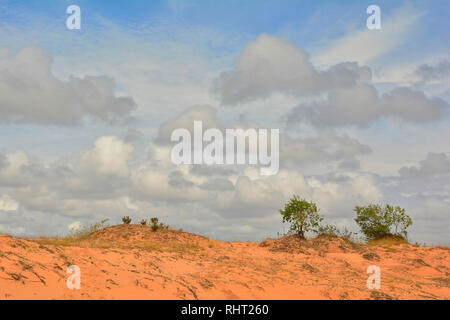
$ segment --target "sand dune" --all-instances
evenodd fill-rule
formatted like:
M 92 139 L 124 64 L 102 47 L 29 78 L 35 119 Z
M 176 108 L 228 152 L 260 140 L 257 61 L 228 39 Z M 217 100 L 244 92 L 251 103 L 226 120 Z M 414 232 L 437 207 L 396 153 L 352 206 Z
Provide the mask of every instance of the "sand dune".
M 0 234 L 0 299 L 450 299 L 450 253 L 448 248 L 430 247 L 416 247 L 408 244 L 379 246 L 355 244 L 339 238 L 322 237 L 302 242 L 293 236 L 256 242 L 223 242 L 180 231 L 164 231 L 152 232 L 149 227 L 137 225 L 120 225 L 103 229 L 82 240 L 52 239 L 20 239 Z M 371 264 L 381 267 L 381 290 L 368 290 L 366 283 L 368 276 L 366 270 Z M 65 283 L 69 276 L 66 272 L 68 265 L 78 265 L 81 271 L 81 290 L 69 290 Z

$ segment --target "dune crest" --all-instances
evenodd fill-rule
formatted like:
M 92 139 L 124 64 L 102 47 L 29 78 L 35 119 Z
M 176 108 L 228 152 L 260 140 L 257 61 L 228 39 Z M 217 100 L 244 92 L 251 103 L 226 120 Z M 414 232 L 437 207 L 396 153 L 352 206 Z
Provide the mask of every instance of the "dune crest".
M 137 225 L 120 225 L 103 229 L 82 240 L 52 239 L 22 239 L 0 234 L 0 299 L 331 299 L 450 299 L 450 248 L 436 247 L 416 247 L 408 244 L 394 245 L 364 245 L 333 237 L 323 237 L 302 241 L 294 236 L 266 240 L 262 242 L 223 242 L 185 232 L 171 230 L 152 232 L 149 227 Z M 381 290 L 368 290 L 366 283 L 368 275 L 366 271 L 371 264 L 381 267 Z M 81 290 L 68 290 L 66 280 L 71 275 L 65 272 L 70 265 L 77 265 L 81 271 Z

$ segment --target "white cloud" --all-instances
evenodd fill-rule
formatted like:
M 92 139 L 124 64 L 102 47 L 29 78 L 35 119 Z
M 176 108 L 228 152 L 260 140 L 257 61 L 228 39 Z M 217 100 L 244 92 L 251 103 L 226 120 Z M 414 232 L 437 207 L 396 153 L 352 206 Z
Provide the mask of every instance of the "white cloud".
M 442 168 L 439 161 L 430 161 L 423 167 L 412 162 L 419 149 L 445 151 L 445 146 L 439 141 L 449 129 L 424 135 L 428 130 L 409 127 L 401 132 L 394 130 L 382 136 L 375 136 L 386 127 L 371 130 L 315 128 L 295 122 L 284 128 L 286 134 L 281 137 L 281 164 L 286 164 L 275 177 L 261 177 L 257 169 L 243 166 L 174 166 L 170 160 L 170 146 L 167 142 L 172 130 L 179 127 L 191 128 L 194 120 L 202 120 L 207 127 L 238 126 L 279 126 L 278 118 L 303 101 L 328 101 L 327 91 L 338 91 L 340 104 L 328 105 L 331 119 L 320 118 L 322 124 L 337 126 L 350 123 L 363 126 L 375 120 L 393 117 L 420 123 L 440 119 L 441 113 L 438 101 L 413 89 L 388 92 L 384 97 L 369 84 L 371 70 L 354 63 L 341 64 L 322 72 L 313 66 L 304 50 L 282 39 L 270 36 L 262 36 L 244 48 L 233 69 L 222 73 L 230 75 L 229 82 L 223 82 L 220 93 L 231 102 L 243 103 L 243 108 L 216 109 L 206 93 L 209 81 L 220 70 L 212 68 L 207 58 L 198 56 L 188 46 L 166 45 L 166 59 L 150 55 L 155 50 L 100 54 L 89 65 L 75 58 L 76 68 L 70 65 L 68 56 L 60 57 L 60 62 L 65 59 L 67 68 L 62 74 L 68 76 L 74 69 L 79 80 L 84 79 L 91 67 L 98 71 L 91 74 L 108 74 L 116 78 L 123 92 L 130 92 L 139 103 L 141 115 L 152 115 L 151 119 L 140 118 L 140 132 L 156 134 L 156 138 L 145 147 L 140 133 L 131 130 L 123 140 L 113 136 L 108 126 L 107 133 L 87 132 L 86 137 L 99 137 L 91 148 L 53 162 L 37 159 L 30 153 L 19 151 L 0 154 L 0 194 L 11 195 L 18 206 L 13 215 L 0 215 L 0 229 L 9 232 L 47 233 L 64 232 L 75 221 L 85 225 L 107 218 L 116 224 L 124 214 L 133 217 L 133 221 L 154 216 L 189 231 L 226 239 L 237 237 L 257 240 L 281 230 L 279 210 L 293 193 L 317 202 L 329 222 L 353 224 L 353 206 L 370 202 L 387 201 L 405 206 L 416 222 L 414 233 L 420 241 L 446 236 L 450 186 L 446 174 L 422 175 L 414 185 L 404 176 L 376 176 L 373 169 L 382 164 L 392 168 L 407 167 L 410 171 L 430 172 L 431 168 Z M 359 168 L 360 156 L 368 154 L 376 142 L 384 153 L 370 156 L 373 166 L 367 166 L 366 157 Z M 178 113 L 181 108 L 201 102 L 212 105 L 197 105 Z M 300 97 L 301 94 L 317 94 L 321 97 Z M 127 38 L 124 47 L 133 42 L 136 38 Z M 398 138 L 401 134 L 410 135 L 409 140 Z M 117 60 L 103 59 L 117 54 Z M 367 130 L 374 134 L 369 140 Z M 387 174 L 381 168 L 378 173 Z M 329 110 L 321 109 L 323 115 Z M 269 96 L 265 101 L 257 100 Z
M 13 54 L 7 49 L 0 50 L 0 122 L 8 123 L 12 122 L 63 125 L 77 125 L 87 116 L 107 121 L 123 121 L 129 118 L 131 110 L 136 106 L 132 98 L 116 97 L 114 93 L 115 84 L 112 79 L 102 76 L 86 76 L 82 78 L 71 77 L 67 82 L 60 81 L 51 73 L 52 57 L 44 52 L 42 48 L 35 46 L 28 46 Z
M 445 100 L 438 98 L 430 98 L 421 91 L 403 87 L 395 89 L 380 96 L 374 86 L 365 84 L 349 89 L 339 89 L 331 91 L 328 95 L 327 100 L 306 105 L 301 105 L 291 111 L 287 117 L 289 123 L 305 121 L 309 121 L 314 125 L 320 127 L 335 127 L 355 125 L 365 127 L 377 120 L 393 117 L 406 121 L 414 123 L 421 123 L 432 122 L 444 119 L 448 115 L 449 105 Z
M 68 229 L 72 231 L 79 230 L 81 227 L 81 223 L 80 221 L 76 221 L 68 225 Z
M 4 196 L 0 196 L 0 211 L 7 211 L 7 212 L 11 211 L 15 211 L 18 209 L 19 205 L 19 203 L 7 195 L 2 195 Z
M 418 178 L 426 176 L 441 175 L 450 175 L 450 158 L 444 153 L 428 153 L 428 154 L 425 160 L 421 160 L 418 167 L 414 166 L 410 167 L 402 167 L 399 171 L 401 177 L 406 178 Z
M 293 124 L 306 120 L 318 127 L 336 127 L 354 125 L 365 127 L 377 120 L 393 117 L 415 123 L 422 123 L 440 120 L 447 116 L 449 106 L 447 102 L 442 99 L 425 95 L 422 91 L 408 87 L 398 87 L 381 95 L 375 86 L 370 83 L 371 77 L 371 69 L 367 67 L 360 67 L 356 62 L 347 62 L 335 65 L 324 71 L 317 71 L 310 62 L 306 52 L 283 38 L 263 34 L 253 41 L 246 45 L 236 60 L 234 69 L 222 72 L 216 81 L 213 90 L 219 97 L 222 103 L 226 105 L 234 105 L 260 99 L 266 99 L 274 93 L 281 93 L 297 95 L 315 96 L 317 98 L 307 103 L 302 103 L 287 115 L 288 124 Z M 425 68 L 430 73 L 430 68 Z
M 345 63 L 337 64 L 322 72 L 317 71 L 310 62 L 308 54 L 301 48 L 283 38 L 262 34 L 255 40 L 248 43 L 236 59 L 234 70 L 222 72 L 214 84 L 212 92 L 218 95 L 223 105 L 232 105 L 268 97 L 272 94 L 278 92 L 299 95 L 309 95 L 316 94 L 331 88 L 342 87 L 350 87 L 358 83 L 370 80 L 371 76 L 370 68 L 361 67 L 356 63 Z
M 125 142 L 114 136 L 105 136 L 96 139 L 94 148 L 85 152 L 82 157 L 81 162 L 82 167 L 90 171 L 92 171 L 100 175 L 107 175 L 125 177 L 129 175 L 128 163 L 132 158 L 132 154 L 135 148 L 130 144 Z
M 202 125 L 204 131 L 210 128 L 214 128 L 221 129 L 222 127 L 219 121 L 218 116 L 217 109 L 207 105 L 197 105 L 188 108 L 170 120 L 167 121 L 160 126 L 158 132 L 158 136 L 156 139 L 157 142 L 164 143 L 170 143 L 171 139 L 171 135 L 173 131 L 179 128 L 183 128 L 186 129 L 193 135 L 194 130 L 193 129 L 195 120 L 202 121 Z
M 30 162 L 28 156 L 25 152 L 21 151 L 16 151 L 18 152 L 11 152 L 6 154 L 5 157 L 5 161 L 6 165 L 1 171 L 1 175 L 6 178 L 8 177 L 12 177 L 16 176 L 21 173 L 22 168 L 28 166 Z
M 421 81 L 428 82 L 433 82 L 449 78 L 450 76 L 450 61 L 447 59 L 443 59 L 438 62 L 434 64 L 430 64 L 424 63 L 420 64 L 415 71 L 415 74 L 419 77 Z
M 178 187 L 170 184 L 169 171 L 163 171 L 156 167 L 143 166 L 134 171 L 132 178 L 133 194 L 141 199 L 169 201 L 193 201 L 206 200 L 208 193 L 192 183 L 188 187 L 184 186 Z
M 280 156 L 282 166 L 291 166 L 304 169 L 306 165 L 327 163 L 329 165 L 333 164 L 337 162 L 342 168 L 355 170 L 359 168 L 359 161 L 356 157 L 371 153 L 371 149 L 369 146 L 362 144 L 356 139 L 352 138 L 346 134 L 339 134 L 332 130 L 320 130 L 317 134 L 309 137 L 301 138 L 293 138 L 287 135 L 280 136 Z
M 74 228 L 80 223 L 87 224 L 107 218 L 113 223 L 119 223 L 122 216 L 129 215 L 135 220 L 156 216 L 185 229 L 225 239 L 229 239 L 237 236 L 246 239 L 259 239 L 282 230 L 278 211 L 293 193 L 317 203 L 328 222 L 340 222 L 352 227 L 353 206 L 388 200 L 392 197 L 406 199 L 407 203 L 399 203 L 414 214 L 414 220 L 422 220 L 427 214 L 427 204 L 442 211 L 449 205 L 447 193 L 436 193 L 446 182 L 436 181 L 426 189 L 428 193 L 419 196 L 417 186 L 409 186 L 395 177 L 390 177 L 395 183 L 388 183 L 376 176 L 358 171 L 308 176 L 299 172 L 306 167 L 296 167 L 281 169 L 277 176 L 261 177 L 257 168 L 245 167 L 222 168 L 225 170 L 201 170 L 185 166 L 178 167 L 170 164 L 170 146 L 152 144 L 153 152 L 150 159 L 141 159 L 137 164 L 125 162 L 132 150 L 126 143 L 116 138 L 107 137 L 105 144 L 100 143 L 63 166 L 59 163 L 44 164 L 23 153 L 5 153 L 3 159 L 15 159 L 17 165 L 14 170 L 9 169 L 9 179 L 15 179 L 21 183 L 25 176 L 27 184 L 8 184 L 0 175 L 0 194 L 14 194 L 14 200 L 4 197 L 0 200 L 2 211 L 6 208 L 18 210 L 3 228 L 4 232 L 17 232 L 21 230 L 54 232 L 59 225 Z M 107 173 L 128 171 L 128 175 L 120 175 L 122 182 L 118 184 L 86 172 L 76 164 L 87 154 L 95 154 L 93 163 L 108 168 Z M 347 137 L 334 134 L 323 139 L 331 138 L 335 142 L 343 157 L 358 155 L 362 146 L 358 142 Z M 434 168 L 440 172 L 447 160 L 439 156 L 421 163 L 421 168 Z M 116 164 L 104 163 L 98 152 L 122 159 Z M 422 203 L 419 210 L 411 210 L 420 197 L 435 200 Z M 75 178 L 83 182 L 83 188 L 76 190 L 71 183 Z M 415 234 L 429 232 L 418 226 Z M 441 235 L 443 226 L 435 226 L 436 233 Z M 7 161 L 3 161 L 2 169 L 8 168 Z M 110 150 L 122 150 L 120 156 Z M 233 230 L 232 226 L 249 226 Z M 413 195 L 408 198 L 401 197 L 405 193 Z

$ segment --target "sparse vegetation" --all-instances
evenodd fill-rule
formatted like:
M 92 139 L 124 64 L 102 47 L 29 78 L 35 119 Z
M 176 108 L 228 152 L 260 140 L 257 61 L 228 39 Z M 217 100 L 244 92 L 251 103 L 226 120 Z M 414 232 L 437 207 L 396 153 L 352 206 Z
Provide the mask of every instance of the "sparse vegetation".
M 158 221 L 160 220 L 156 217 L 154 217 L 150 219 L 150 226 L 153 232 L 155 232 L 159 230 L 167 230 L 169 229 L 169 225 L 167 225 Z
M 356 234 L 357 233 L 349 231 L 345 226 L 342 230 L 338 228 L 334 225 L 326 224 L 327 225 L 323 225 L 319 226 L 318 231 L 319 235 L 324 235 L 332 237 L 338 237 L 351 241 L 355 238 Z
M 298 196 L 294 195 L 287 204 L 285 204 L 284 210 L 279 210 L 279 211 L 283 218 L 283 223 L 286 222 L 290 223 L 290 227 L 289 232 L 297 234 L 301 239 L 305 239 L 305 232 L 318 232 L 320 223 L 323 219 L 318 213 L 319 211 L 316 204 L 299 198 Z
M 84 239 L 88 237 L 91 234 L 97 231 L 109 226 L 110 225 L 106 224 L 109 219 L 106 219 L 88 226 L 85 226 L 77 230 L 72 231 L 68 234 L 66 238 L 73 239 Z
M 106 222 L 110 219 L 106 219 L 95 223 L 91 225 L 85 226 L 81 228 L 76 230 L 72 230 L 68 235 L 61 237 L 62 236 L 50 238 L 40 237 L 38 241 L 41 244 L 49 244 L 65 246 L 71 246 L 78 245 L 85 240 L 92 234 L 102 229 L 111 226 Z
M 407 239 L 400 235 L 386 235 L 372 239 L 369 240 L 368 243 L 370 245 L 380 246 L 389 247 L 393 245 L 405 244 L 409 244 L 408 240 Z
M 410 216 L 406 214 L 405 209 L 387 204 L 384 206 L 377 204 L 370 204 L 366 206 L 356 206 L 354 210 L 358 216 L 354 220 L 358 225 L 366 240 L 371 243 L 386 244 L 397 244 L 408 243 L 407 236 L 407 228 L 412 225 L 412 220 Z M 288 232 L 282 234 L 278 233 L 279 236 L 283 236 L 297 234 L 301 239 L 305 239 L 305 233 L 310 232 L 319 234 L 319 236 L 338 237 L 351 242 L 356 242 L 361 240 L 357 238 L 357 232 L 351 232 L 345 226 L 342 230 L 331 224 L 321 224 L 323 217 L 318 214 L 319 210 L 314 202 L 309 202 L 294 195 L 287 204 L 285 204 L 284 210 L 278 210 L 282 216 L 282 223 L 287 222 L 291 224 Z M 380 241 L 384 239 L 387 241 Z
M 401 208 L 398 206 L 395 207 L 387 204 L 383 207 L 378 204 L 371 204 L 367 206 L 356 206 L 354 210 L 357 214 L 355 221 L 357 223 L 367 240 L 378 239 L 388 237 L 401 237 L 405 239 L 407 238 L 407 233 L 406 229 L 412 224 L 412 219 L 405 213 L 405 209 Z
M 150 227 L 154 233 L 155 232 L 159 230 L 166 230 L 170 229 L 170 226 L 166 224 L 159 222 L 159 219 L 156 217 L 152 217 L 154 218 L 151 218 L 147 221 L 146 219 L 142 219 L 139 223 L 140 225 L 145 226 L 150 226 Z M 131 224 L 132 220 L 129 216 L 124 216 L 122 219 L 123 224 L 127 224 L 125 225 Z
M 123 224 L 130 224 L 132 221 L 132 219 L 128 216 L 124 216 L 122 219 Z
M 198 243 L 178 243 L 176 241 L 168 241 L 166 237 L 160 238 L 156 233 L 154 238 L 149 236 L 156 231 L 166 231 L 173 234 L 171 236 L 176 238 L 176 234 L 183 232 L 179 230 L 170 229 L 169 225 L 159 222 L 159 219 L 155 217 L 146 221 L 146 227 L 142 228 L 139 224 L 124 224 L 112 226 L 106 224 L 107 219 L 89 226 L 84 227 L 65 236 L 48 238 L 42 237 L 34 241 L 42 245 L 52 245 L 68 247 L 74 246 L 86 248 L 101 248 L 106 249 L 110 248 L 125 249 L 136 249 L 166 252 L 180 252 L 187 253 L 203 249 Z M 161 239 L 166 239 L 165 241 L 161 241 Z

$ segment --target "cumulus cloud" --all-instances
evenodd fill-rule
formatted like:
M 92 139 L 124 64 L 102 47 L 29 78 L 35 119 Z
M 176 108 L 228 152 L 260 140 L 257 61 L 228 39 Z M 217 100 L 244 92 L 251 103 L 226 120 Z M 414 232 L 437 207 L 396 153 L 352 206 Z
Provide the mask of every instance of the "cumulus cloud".
M 27 46 L 15 53 L 5 48 L 0 48 L 0 122 L 7 123 L 29 123 L 59 125 L 79 125 L 86 116 L 111 122 L 122 121 L 130 117 L 130 113 L 135 106 L 133 99 L 126 97 L 115 97 L 115 84 L 113 80 L 104 76 L 87 76 L 83 78 L 72 77 L 67 81 L 62 81 L 56 78 L 51 72 L 52 62 L 52 57 L 37 46 Z
M 201 188 L 205 190 L 220 191 L 229 191 L 234 190 L 234 186 L 232 182 L 230 180 L 223 178 L 210 178 L 204 183 L 200 185 Z
M 405 208 L 407 212 L 413 219 L 413 223 L 410 234 L 415 240 L 424 241 L 419 239 L 427 239 L 437 244 L 448 245 L 448 234 L 450 230 L 450 217 L 449 213 L 450 205 L 450 158 L 444 153 L 439 153 L 429 152 L 425 158 L 419 161 L 417 165 L 409 166 L 404 166 L 399 169 L 399 175 L 390 177 L 378 177 L 379 185 L 385 197 L 385 201 L 397 204 Z
M 425 63 L 418 66 L 415 71 L 415 75 L 419 77 L 422 81 L 426 82 L 440 80 L 450 77 L 450 62 L 448 59 L 444 59 L 434 64 L 429 64 Z
M 444 153 L 428 153 L 426 159 L 420 161 L 418 166 L 406 167 L 402 167 L 399 171 L 400 176 L 403 178 L 413 178 L 429 176 L 438 175 L 446 175 L 450 174 L 450 158 Z
M 429 98 L 423 92 L 404 87 L 397 88 L 380 96 L 377 90 L 372 86 L 368 84 L 363 84 L 350 89 L 339 89 L 331 91 L 325 100 L 301 105 L 293 109 L 286 117 L 289 123 L 300 121 L 308 121 L 318 127 L 338 127 L 354 125 L 365 127 L 377 120 L 392 117 L 400 119 L 404 121 L 415 123 L 423 123 L 437 121 L 442 119 L 448 115 L 449 105 L 445 100 L 438 98 Z
M 237 173 L 237 171 L 233 168 L 229 166 L 225 167 L 226 166 L 214 165 L 194 165 L 196 164 L 190 166 L 190 172 L 192 175 L 199 176 L 207 177 L 224 176 L 229 176 Z
M 18 202 L 17 202 L 9 196 L 7 195 L 2 195 L 4 196 L 0 196 L 0 211 L 15 211 L 17 210 L 19 206 Z
M 114 136 L 104 136 L 96 140 L 94 148 L 85 152 L 81 159 L 81 163 L 82 167 L 89 171 L 95 172 L 96 174 L 103 175 L 110 175 L 122 177 L 125 177 L 129 175 L 128 163 L 132 158 L 132 154 L 135 148 L 130 144 L 125 142 Z
M 207 179 L 198 179 L 194 183 L 190 182 L 191 177 L 184 177 L 184 173 L 174 166 L 166 165 L 170 158 L 164 159 L 165 165 L 160 161 L 145 161 L 133 166 L 130 163 L 133 146 L 114 136 L 105 136 L 97 139 L 92 147 L 76 156 L 51 163 L 42 162 L 22 151 L 14 151 L 1 154 L 4 163 L 0 170 L 0 212 L 16 211 L 14 217 L 6 220 L 4 214 L 0 215 L 0 224 L 7 224 L 1 228 L 6 231 L 17 230 L 19 226 L 30 234 L 40 229 L 55 235 L 54 226 L 61 232 L 77 218 L 79 222 L 91 223 L 106 218 L 118 219 L 124 215 L 131 215 L 135 217 L 147 217 L 150 204 L 175 203 L 179 201 L 189 202 L 204 199 L 208 192 L 199 187 Z
M 27 184 L 37 172 L 36 167 L 31 164 L 29 157 L 25 152 L 21 151 L 15 151 L 13 152 L 9 152 L 0 156 L 0 158 L 3 158 L 3 167 L 0 167 L 0 179 L 3 185 L 18 186 L 23 186 Z
M 280 136 L 280 156 L 282 168 L 284 165 L 298 167 L 304 167 L 309 164 L 327 163 L 328 164 L 335 162 L 343 169 L 354 170 L 359 169 L 360 164 L 357 158 L 362 155 L 368 154 L 372 151 L 370 147 L 361 143 L 356 139 L 352 138 L 346 134 L 339 134 L 332 130 L 321 130 L 315 135 L 303 138 L 293 138 L 287 135 Z
M 192 137 L 194 130 L 194 121 L 198 120 L 202 121 L 203 129 L 204 131 L 210 128 L 214 128 L 221 129 L 222 127 L 218 118 L 217 110 L 211 106 L 205 105 L 199 105 L 190 107 L 185 110 L 180 114 L 169 120 L 165 122 L 159 127 L 158 134 L 157 138 L 155 140 L 156 142 L 164 144 L 170 143 L 171 135 L 174 130 L 181 128 L 187 129 L 191 134 Z
M 357 174 L 347 175 L 338 180 L 325 177 L 306 176 L 295 170 L 281 170 L 277 175 L 268 177 L 261 177 L 257 175 L 256 170 L 246 169 L 235 181 L 235 190 L 228 192 L 223 192 L 217 195 L 217 208 L 222 216 L 226 218 L 247 217 L 259 218 L 274 215 L 291 196 L 295 194 L 318 203 L 323 214 L 330 218 L 351 218 L 354 205 L 376 201 L 382 199 L 382 193 L 378 186 L 375 178 L 367 174 Z
M 305 137 L 293 137 L 287 134 L 280 134 L 280 160 L 282 166 L 292 167 L 296 167 L 314 164 L 321 164 L 325 163 L 330 164 L 336 162 L 342 168 L 353 170 L 359 169 L 359 162 L 358 157 L 371 152 L 371 148 L 361 143 L 356 139 L 351 137 L 346 134 L 339 134 L 333 130 L 321 130 L 316 134 Z M 208 128 L 217 128 L 223 132 L 225 126 L 219 119 L 218 110 L 209 106 L 194 106 L 188 108 L 179 115 L 161 125 L 159 129 L 159 134 L 155 140 L 156 144 L 150 144 L 149 150 L 153 159 L 157 159 L 161 162 L 167 161 L 170 153 L 169 144 L 171 134 L 175 129 L 182 128 L 187 129 L 193 137 L 193 127 L 194 121 L 202 120 L 204 133 Z M 190 168 L 190 173 L 201 176 L 226 175 L 232 175 L 243 169 L 238 166 L 229 166 L 225 167 L 219 166 L 199 165 L 195 165 Z M 251 129 L 258 129 L 262 126 L 256 122 L 237 121 L 239 122 L 228 123 L 229 128 L 239 128 L 244 130 Z M 270 148 L 270 140 L 267 147 Z
M 226 239 L 236 235 L 244 239 L 257 239 L 281 231 L 279 210 L 293 193 L 317 202 L 329 221 L 347 225 L 353 221 L 353 206 L 392 198 L 395 204 L 402 193 L 412 195 L 402 204 L 408 209 L 421 200 L 420 210 L 411 211 L 415 218 L 424 220 L 428 213 L 426 208 L 435 208 L 443 215 L 448 207 L 450 190 L 448 179 L 437 182 L 426 180 L 426 190 L 418 190 L 418 186 L 407 186 L 409 177 L 431 176 L 436 180 L 448 170 L 448 158 L 440 154 L 432 154 L 417 166 L 401 168 L 399 177 L 381 178 L 361 170 L 359 158 L 371 152 L 371 148 L 352 136 L 336 129 L 325 128 L 352 125 L 365 126 L 379 119 L 394 117 L 413 122 L 430 122 L 442 118 L 449 106 L 441 100 L 427 97 L 421 92 L 406 88 L 398 88 L 381 95 L 369 82 L 371 70 L 353 63 L 338 64 L 323 71 L 315 70 L 304 51 L 281 38 L 262 36 L 247 46 L 237 61 L 235 69 L 223 73 L 215 84 L 223 103 L 239 103 L 263 97 L 276 92 L 292 94 L 296 98 L 301 95 L 320 95 L 313 104 L 301 105 L 288 116 L 291 125 L 306 120 L 316 125 L 312 132 L 291 130 L 280 135 L 280 171 L 276 176 L 262 177 L 256 168 L 249 166 L 175 166 L 170 159 L 170 136 L 174 129 L 185 128 L 192 132 L 193 120 L 202 120 L 204 129 L 226 127 L 220 119 L 227 119 L 226 126 L 232 128 L 257 128 L 261 125 L 256 121 L 245 123 L 240 118 L 235 123 L 229 113 L 223 118 L 220 113 L 230 111 L 206 105 L 193 106 L 163 123 L 158 129 L 156 138 L 150 142 L 143 157 L 134 154 L 140 151 L 135 145 L 142 142 L 143 132 L 132 129 L 127 131 L 123 139 L 109 135 L 97 137 L 91 147 L 70 158 L 65 158 L 52 162 L 40 160 L 23 151 L 0 152 L 0 225 L 2 232 L 59 232 L 107 218 L 120 223 L 120 216 L 129 215 L 136 219 L 158 216 L 187 230 Z M 309 170 L 310 166 L 321 166 L 319 171 Z M 430 229 L 417 229 L 428 233 Z
M 271 94 L 277 92 L 299 95 L 309 95 L 316 94 L 331 88 L 342 87 L 351 87 L 358 83 L 367 81 L 371 79 L 371 72 L 369 68 L 360 66 L 356 63 L 347 62 L 338 64 L 325 71 L 317 71 L 310 62 L 308 54 L 301 48 L 289 42 L 283 38 L 262 34 L 254 41 L 247 44 L 235 61 L 235 69 L 228 71 L 222 72 L 214 84 L 212 92 L 218 95 L 223 105 L 232 105 L 267 97 Z
M 199 227 L 192 221 L 207 220 L 210 234 L 223 235 L 226 226 L 241 225 L 247 218 L 252 220 L 242 232 L 248 239 L 270 228 L 262 222 L 274 218 L 283 202 L 295 192 L 315 199 L 314 190 L 316 183 L 297 172 L 295 168 L 286 168 L 270 179 L 262 177 L 257 168 L 242 166 L 175 166 L 170 159 L 171 144 L 152 141 L 148 147 L 148 157 L 135 157 L 133 144 L 114 136 L 103 136 L 96 139 L 90 148 L 69 159 L 63 158 L 52 163 L 45 163 L 22 151 L 15 151 L 0 154 L 0 193 L 13 195 L 18 207 L 18 217 L 32 215 L 36 220 L 27 220 L 27 226 L 35 229 L 50 228 L 37 222 L 42 216 L 55 218 L 65 229 L 75 221 L 95 221 L 127 215 L 141 218 L 148 214 L 148 208 L 166 208 L 160 213 L 164 216 L 173 211 L 181 226 Z M 320 136 L 302 141 L 306 147 L 316 145 L 316 154 L 309 156 L 298 154 L 292 149 L 281 156 L 301 163 L 302 169 L 311 163 L 325 163 L 354 158 L 369 150 L 355 140 L 331 131 Z M 222 125 L 214 108 L 208 107 L 192 107 L 171 121 L 161 124 L 160 137 L 168 137 L 171 128 L 188 126 L 198 117 L 205 119 L 214 127 Z M 180 220 L 180 209 L 188 207 L 190 213 Z M 17 227 L 21 223 L 19 218 L 9 222 L 10 227 Z M 289 145 L 302 143 L 296 138 L 290 138 Z M 333 195 L 316 199 L 331 199 Z M 32 221 L 40 226 L 33 227 Z M 200 233 L 206 230 L 198 229 Z
M 278 211 L 293 193 L 318 203 L 327 220 L 352 227 L 353 206 L 388 200 L 392 197 L 396 199 L 395 203 L 406 207 L 415 220 L 421 221 L 428 213 L 427 208 L 437 208 L 443 215 L 450 202 L 450 180 L 421 180 L 420 185 L 408 183 L 406 177 L 411 176 L 432 175 L 432 177 L 449 176 L 449 158 L 444 154 L 431 154 L 416 167 L 403 168 L 399 177 L 382 178 L 360 171 L 312 175 L 301 173 L 298 167 L 282 168 L 275 176 L 261 176 L 256 167 L 233 167 L 216 170 L 207 166 L 176 166 L 170 163 L 170 146 L 152 143 L 152 147 L 156 150 L 150 159 L 142 160 L 138 163 L 126 161 L 132 152 L 131 145 L 116 137 L 107 136 L 98 138 L 92 147 L 70 161 L 62 163 L 43 163 L 24 152 L 10 152 L 2 154 L 4 161 L 0 174 L 0 212 L 15 212 L 5 221 L 5 214 L 0 214 L 0 230 L 16 234 L 42 232 L 54 234 L 55 230 L 66 232 L 68 226 L 74 228 L 81 224 L 87 224 L 107 218 L 119 224 L 121 216 L 128 215 L 135 219 L 148 218 L 149 214 L 158 216 L 171 223 L 192 231 L 227 239 L 238 236 L 244 239 L 261 239 L 262 234 L 273 234 L 282 229 Z M 348 137 L 331 132 L 315 142 L 329 151 L 318 150 L 318 159 L 326 155 L 325 159 L 354 159 L 357 155 L 369 151 L 367 147 Z M 105 172 L 86 172 L 82 159 L 87 157 L 91 168 L 105 167 Z M 442 227 L 432 224 L 425 228 L 418 227 L 417 232 L 428 232 L 432 228 L 442 235 Z M 113 163 L 102 161 L 105 155 L 121 160 Z M 412 195 L 403 202 L 397 200 L 404 191 Z M 232 226 L 246 226 L 231 233 Z M 122 150 L 123 156 L 116 155 L 116 150 Z M 113 183 L 117 177 L 121 180 L 120 184 Z M 120 175 L 110 177 L 113 171 Z M 421 203 L 415 208 L 413 203 Z M 306 168 L 305 162 L 300 168 Z
M 297 96 L 309 96 L 312 100 L 301 104 L 288 113 L 287 118 L 290 123 L 301 121 L 308 121 L 317 127 L 338 127 L 352 125 L 364 127 L 377 120 L 392 117 L 415 123 L 422 123 L 440 120 L 446 116 L 449 108 L 449 104 L 445 100 L 435 97 L 429 97 L 421 91 L 407 87 L 398 87 L 382 94 L 371 84 L 371 69 L 365 66 L 361 67 L 355 62 L 347 62 L 335 64 L 324 71 L 317 70 L 310 62 L 308 54 L 301 48 L 289 42 L 283 38 L 263 34 L 246 45 L 235 61 L 235 68 L 221 73 L 216 80 L 212 90 L 220 99 L 223 105 L 233 105 L 249 102 L 253 100 L 267 98 L 274 93 L 285 93 Z M 429 77 L 436 71 L 422 66 L 421 72 Z M 445 73 L 445 64 L 439 67 Z
M 206 200 L 208 193 L 192 182 L 184 177 L 174 169 L 163 168 L 145 165 L 135 170 L 132 177 L 131 186 L 133 195 L 141 200 L 160 201 L 172 201 L 176 202 L 183 201 L 193 201 Z

